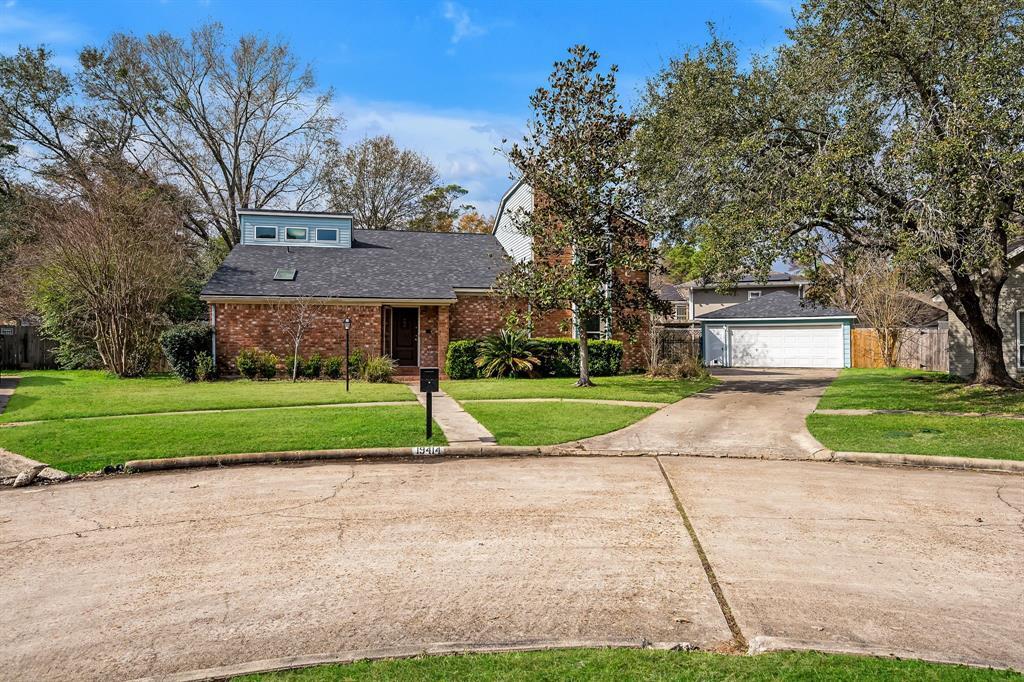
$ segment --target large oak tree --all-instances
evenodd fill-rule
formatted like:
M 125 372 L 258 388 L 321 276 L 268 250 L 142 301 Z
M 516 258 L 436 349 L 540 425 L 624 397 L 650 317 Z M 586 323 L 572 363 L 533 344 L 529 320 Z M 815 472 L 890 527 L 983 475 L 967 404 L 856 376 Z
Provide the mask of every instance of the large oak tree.
M 901 265 L 918 268 L 970 332 L 974 345 L 977 384 L 1015 386 L 1005 367 L 998 316 L 1000 294 L 1009 274 L 1008 245 L 1022 234 L 1024 175 L 1024 7 L 1019 0 L 810 0 L 804 4 L 786 45 L 742 68 L 735 47 L 716 38 L 703 49 L 671 62 L 649 85 L 639 143 L 646 195 L 658 206 L 660 218 L 699 245 L 706 274 L 728 278 L 748 269 L 764 274 L 779 257 L 804 258 L 845 245 L 880 251 Z

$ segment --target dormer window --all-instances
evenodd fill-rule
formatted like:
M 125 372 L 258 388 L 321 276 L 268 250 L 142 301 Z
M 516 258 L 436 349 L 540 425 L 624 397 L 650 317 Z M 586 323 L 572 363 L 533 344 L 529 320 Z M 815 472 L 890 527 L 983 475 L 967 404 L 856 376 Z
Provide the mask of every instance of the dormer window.
M 278 237 L 277 226 L 254 226 L 254 235 L 256 240 L 276 241 Z
M 286 230 L 286 239 L 290 241 L 306 241 L 308 237 L 308 229 L 304 227 L 288 227 Z
M 333 228 L 317 228 L 315 233 L 317 242 L 338 242 L 338 230 Z

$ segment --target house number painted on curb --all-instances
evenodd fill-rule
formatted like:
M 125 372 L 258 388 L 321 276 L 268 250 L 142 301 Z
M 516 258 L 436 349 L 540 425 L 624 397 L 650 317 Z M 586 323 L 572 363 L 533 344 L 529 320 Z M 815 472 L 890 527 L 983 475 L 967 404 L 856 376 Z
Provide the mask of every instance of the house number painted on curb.
M 436 456 L 444 454 L 444 448 L 441 446 L 425 446 L 421 447 L 413 447 L 413 455 L 420 456 Z

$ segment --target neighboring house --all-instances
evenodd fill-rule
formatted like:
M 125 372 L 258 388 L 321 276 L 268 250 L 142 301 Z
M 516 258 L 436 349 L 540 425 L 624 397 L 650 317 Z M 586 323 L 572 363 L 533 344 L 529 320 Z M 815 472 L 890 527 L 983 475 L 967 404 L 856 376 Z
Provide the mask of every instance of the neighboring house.
M 287 329 L 297 304 L 318 305 L 314 322 L 303 336 L 301 354 L 337 355 L 344 353 L 344 319 L 351 319 L 351 347 L 372 355 L 390 355 L 402 368 L 443 367 L 449 341 L 486 337 L 503 329 L 511 305 L 495 291 L 496 280 L 513 259 L 532 258 L 530 243 L 509 233 L 509 212 L 512 207 L 532 208 L 532 194 L 524 183 L 518 183 L 501 202 L 493 234 L 436 233 L 353 229 L 351 214 L 239 209 L 241 240 L 210 279 L 200 296 L 209 306 L 214 335 L 213 349 L 218 366 L 232 372 L 235 357 L 242 348 L 259 347 L 283 357 L 292 351 Z M 621 338 L 625 343 L 623 367 L 629 370 L 643 365 L 642 345 L 614 333 L 607 324 L 573 325 L 570 311 L 554 311 L 532 319 L 535 336 L 564 336 L 569 329 L 602 338 Z
M 1010 375 L 1019 379 L 1024 379 L 1024 300 L 1024 241 L 1018 241 L 1007 248 L 1011 271 L 1000 296 L 999 323 L 1003 336 L 1003 348 L 1005 361 Z M 949 358 L 950 372 L 962 376 L 970 376 L 974 370 L 973 345 L 969 331 L 955 315 L 949 313 Z
M 658 316 L 654 322 L 658 324 L 671 324 L 690 321 L 688 291 L 680 286 L 665 283 L 654 287 L 660 300 L 667 304 L 670 312 L 666 315 Z
M 751 298 L 746 302 L 716 309 L 697 317 L 702 327 L 704 361 L 708 366 L 739 367 L 843 368 L 851 366 L 851 326 L 856 319 L 854 313 L 802 300 L 795 292 L 774 290 Z
M 804 276 L 781 272 L 771 272 L 766 281 L 761 281 L 750 275 L 741 276 L 736 283 L 724 292 L 718 290 L 721 285 L 717 283 L 704 283 L 696 280 L 679 285 L 680 289 L 688 292 L 690 319 L 697 319 L 709 313 L 752 300 L 772 292 L 782 291 L 802 298 L 804 286 L 809 282 Z

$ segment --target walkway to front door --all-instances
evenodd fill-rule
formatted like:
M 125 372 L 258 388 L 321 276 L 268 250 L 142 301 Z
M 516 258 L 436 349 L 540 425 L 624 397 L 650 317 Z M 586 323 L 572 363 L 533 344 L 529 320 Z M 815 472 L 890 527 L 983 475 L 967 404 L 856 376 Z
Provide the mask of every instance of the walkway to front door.
M 419 363 L 418 352 L 419 308 L 403 308 L 395 307 L 392 313 L 392 349 L 393 357 L 400 366 L 409 366 L 416 367 Z

